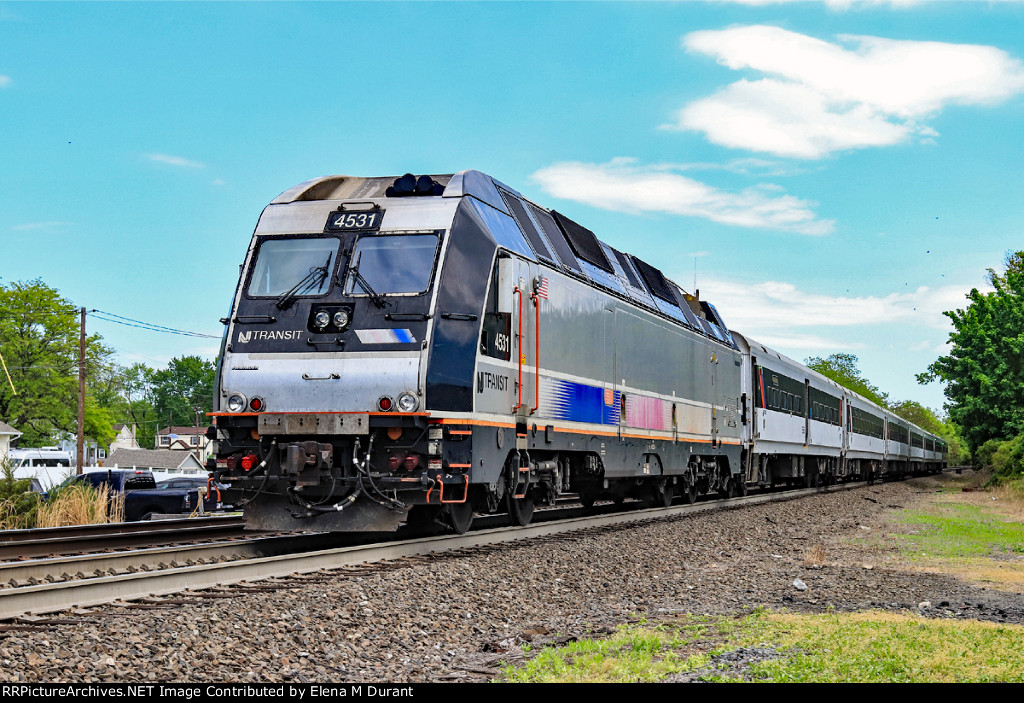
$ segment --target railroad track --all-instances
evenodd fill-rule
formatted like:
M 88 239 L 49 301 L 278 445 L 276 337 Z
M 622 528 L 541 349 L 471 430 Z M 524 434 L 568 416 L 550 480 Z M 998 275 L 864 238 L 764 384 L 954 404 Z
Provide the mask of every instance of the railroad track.
M 0 562 L 66 554 L 80 554 L 173 542 L 202 541 L 218 538 L 223 539 L 242 536 L 244 532 L 244 518 L 240 515 L 215 516 L 63 527 L 0 531 Z
M 299 535 L 291 539 L 310 539 L 295 553 L 281 553 L 270 556 L 261 555 L 261 550 L 270 547 L 280 549 L 282 545 L 252 540 L 232 545 L 201 545 L 159 555 L 158 550 L 144 550 L 135 557 L 149 560 L 150 569 L 103 562 L 118 555 L 69 557 L 57 564 L 54 560 L 39 560 L 40 577 L 32 576 L 36 583 L 24 584 L 29 564 L 4 565 L 9 571 L 0 570 L 0 579 L 12 579 L 20 584 L 0 589 L 0 621 L 91 606 L 187 593 L 270 579 L 290 578 L 322 571 L 334 571 L 368 563 L 421 558 L 443 552 L 477 548 L 586 530 L 614 528 L 625 524 L 677 518 L 698 513 L 801 498 L 821 492 L 860 488 L 866 484 L 854 483 L 820 488 L 753 495 L 738 499 L 701 502 L 695 504 L 556 519 L 553 512 L 527 527 L 487 527 L 461 535 L 445 535 L 317 549 L 315 540 L 337 537 L 324 535 Z M 62 579 L 46 583 L 45 569 L 62 568 Z M 20 566 L 22 582 L 10 576 Z M 235 588 L 260 588 L 252 585 Z

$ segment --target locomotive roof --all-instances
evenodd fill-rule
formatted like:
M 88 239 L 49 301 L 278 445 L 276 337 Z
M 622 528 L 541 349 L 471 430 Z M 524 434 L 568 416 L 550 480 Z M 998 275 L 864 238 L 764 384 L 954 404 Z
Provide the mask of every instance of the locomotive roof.
M 407 176 L 363 177 L 335 175 L 308 180 L 285 191 L 272 201 L 271 206 L 307 201 L 370 199 L 419 195 L 411 192 L 396 193 L 394 189 L 402 179 L 429 179 L 436 189 L 421 194 L 451 198 L 472 197 L 509 216 L 518 226 L 521 242 L 516 241 L 516 252 L 530 254 L 538 262 L 617 294 L 716 340 L 735 347 L 730 332 L 714 306 L 685 291 L 654 266 L 636 257 L 622 252 L 599 240 L 590 230 L 557 211 L 546 209 L 525 198 L 516 190 L 479 171 L 467 170 L 452 174 L 441 174 L 416 177 Z

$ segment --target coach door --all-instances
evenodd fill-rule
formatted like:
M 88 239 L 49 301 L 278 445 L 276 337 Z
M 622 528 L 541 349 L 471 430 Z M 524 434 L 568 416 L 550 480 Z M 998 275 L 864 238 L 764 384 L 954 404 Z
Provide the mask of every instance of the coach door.
M 809 379 L 805 379 L 804 402 L 803 406 L 804 424 L 804 447 L 811 445 L 811 425 L 810 421 L 811 411 L 811 403 L 810 384 Z

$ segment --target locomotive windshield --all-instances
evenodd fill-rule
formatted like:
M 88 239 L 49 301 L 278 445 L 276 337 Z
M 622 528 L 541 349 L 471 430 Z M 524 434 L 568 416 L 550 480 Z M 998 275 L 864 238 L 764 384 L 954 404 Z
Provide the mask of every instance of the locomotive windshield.
M 359 239 L 353 252 L 345 286 L 345 294 L 350 295 L 419 294 L 426 292 L 429 287 L 433 271 L 438 241 L 437 234 L 417 234 L 413 235 L 367 235 Z
M 258 297 L 281 296 L 287 293 L 311 296 L 326 293 L 330 286 L 330 272 L 333 268 L 340 244 L 340 239 L 332 237 L 312 239 L 271 239 L 263 241 L 260 245 L 247 291 L 249 295 Z

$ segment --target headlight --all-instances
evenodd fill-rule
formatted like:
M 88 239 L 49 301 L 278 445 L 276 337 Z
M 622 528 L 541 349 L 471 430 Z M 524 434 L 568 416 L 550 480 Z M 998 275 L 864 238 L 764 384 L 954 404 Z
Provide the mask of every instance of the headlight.
M 350 318 L 348 312 L 345 310 L 339 310 L 334 313 L 333 320 L 335 326 L 339 329 L 343 329 L 349 324 Z
M 314 322 L 315 326 L 322 330 L 327 327 L 330 323 L 331 319 L 329 313 L 322 310 L 317 312 L 314 318 Z
M 244 395 L 238 393 L 234 393 L 229 396 L 227 403 L 227 408 L 229 412 L 236 413 L 242 412 L 246 407 L 247 401 Z
M 418 405 L 418 399 L 412 392 L 404 392 L 398 396 L 397 401 L 398 409 L 402 412 L 412 412 L 416 410 Z

